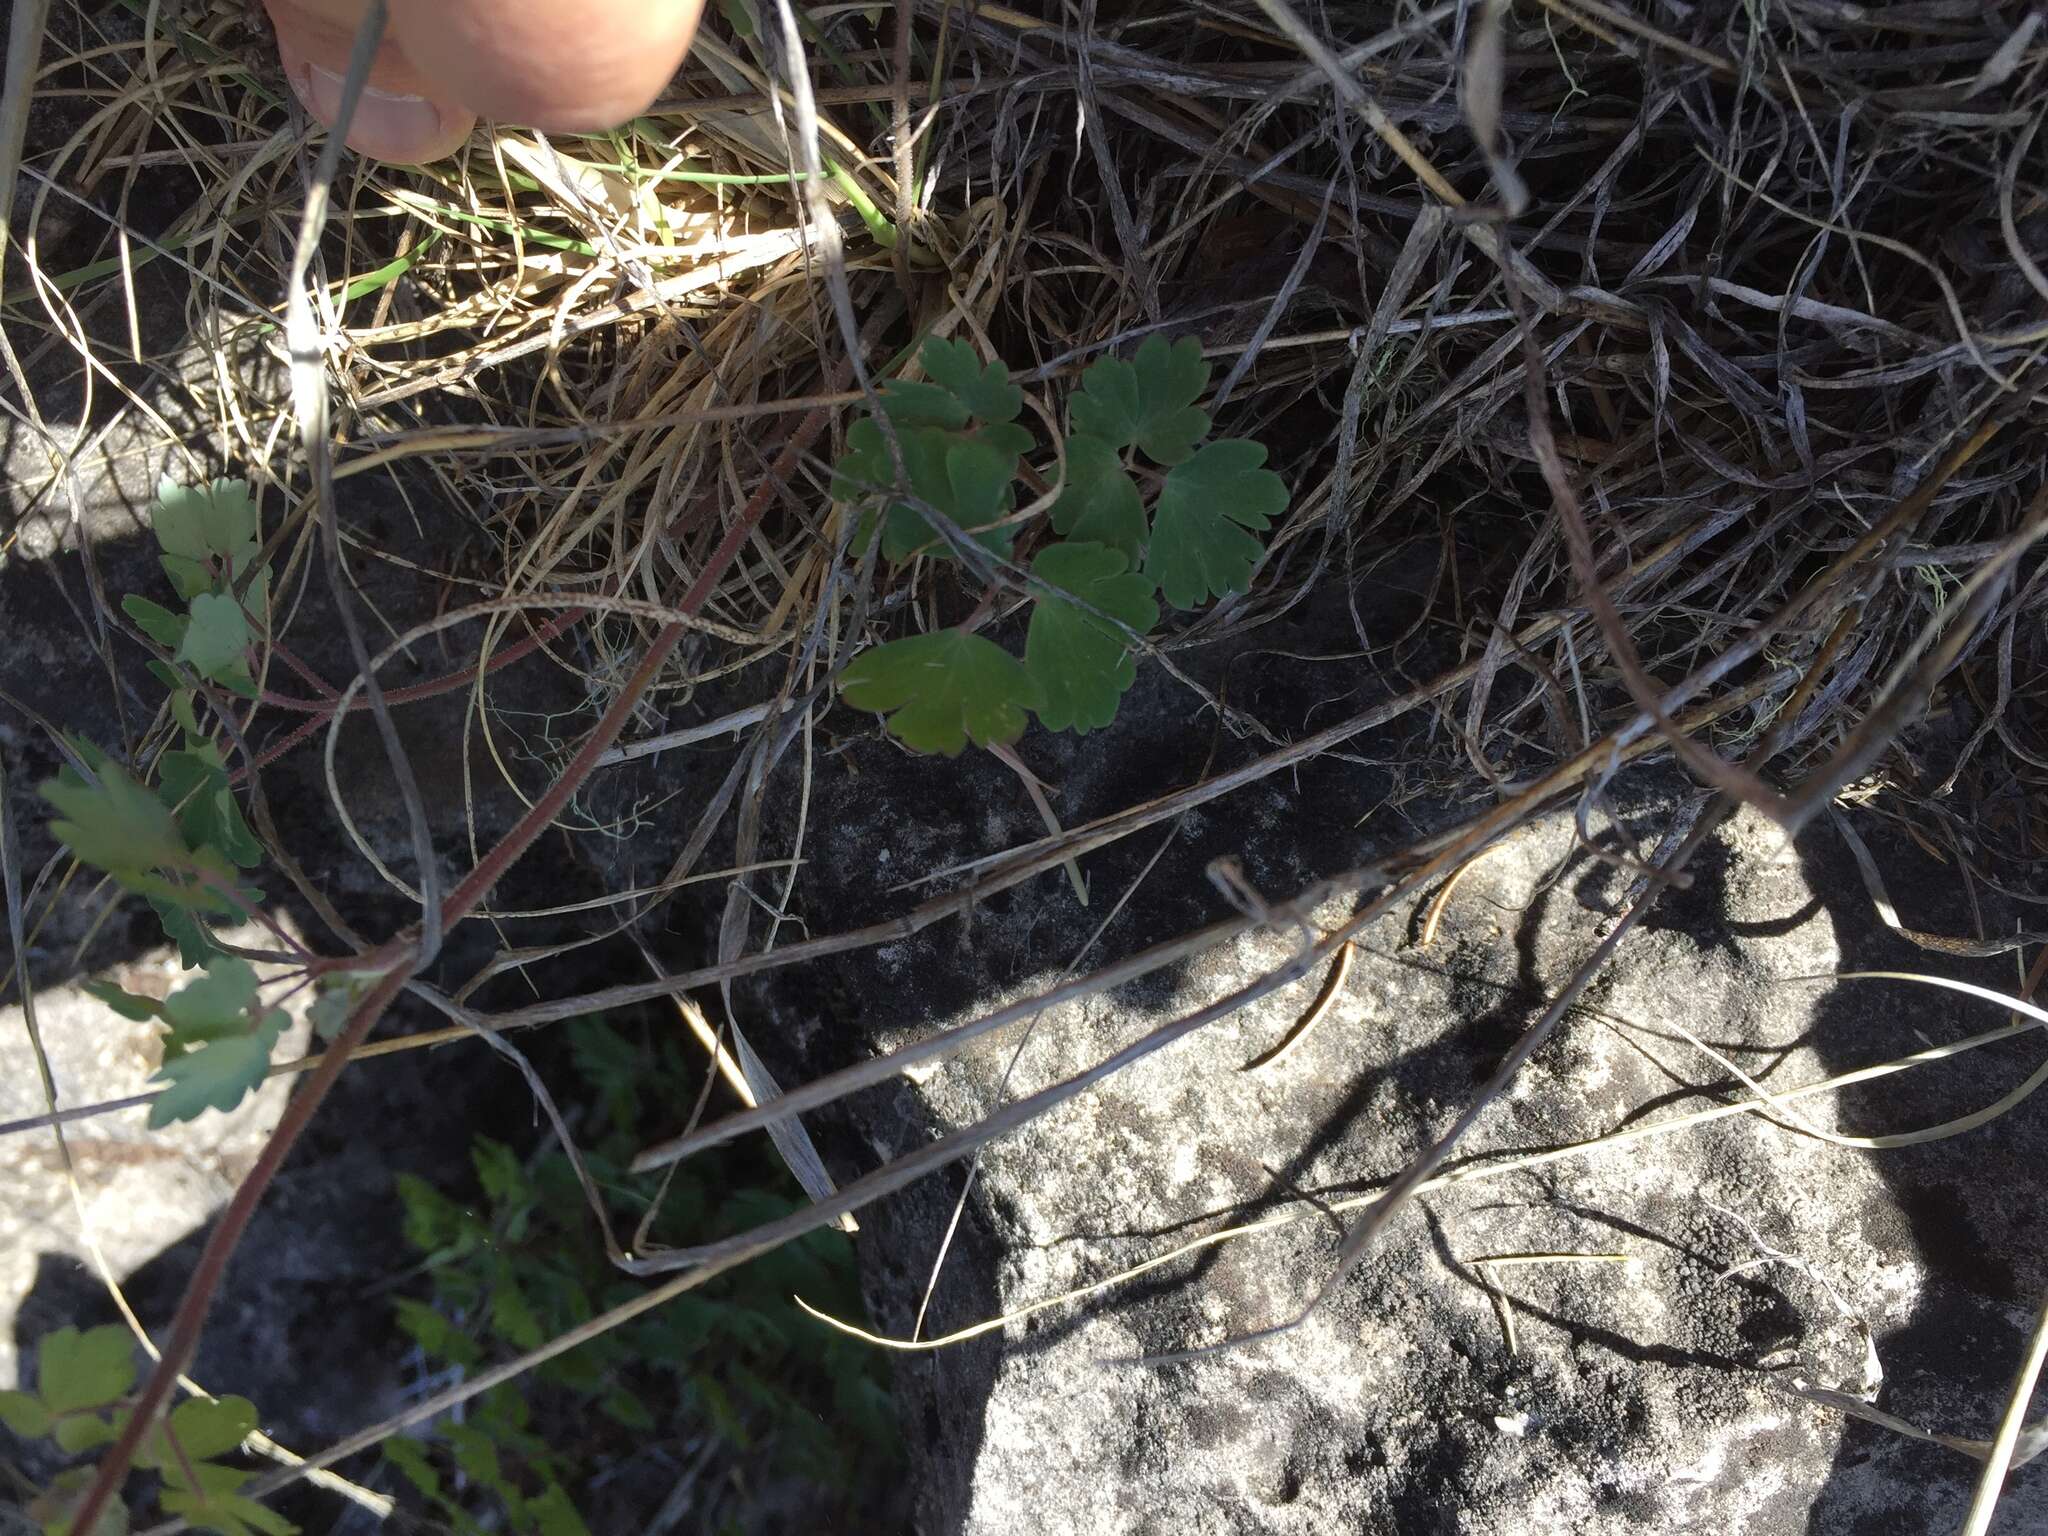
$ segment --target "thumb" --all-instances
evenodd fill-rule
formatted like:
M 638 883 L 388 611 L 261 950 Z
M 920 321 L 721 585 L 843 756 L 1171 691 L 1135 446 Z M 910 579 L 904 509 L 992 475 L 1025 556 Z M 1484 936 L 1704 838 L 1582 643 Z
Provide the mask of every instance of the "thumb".
M 475 116 L 424 77 L 397 44 L 387 38 L 379 50 L 345 138 L 349 148 L 372 158 L 401 163 L 420 163 L 447 156 L 462 145 L 475 123 Z M 331 129 L 339 118 L 342 90 L 362 8 L 359 0 L 263 0 L 275 27 L 280 58 L 295 95 L 313 117 Z
M 613 127 L 647 108 L 675 74 L 694 36 L 703 0 L 392 0 L 392 32 L 407 58 L 451 96 L 482 116 L 554 132 L 592 131 Z

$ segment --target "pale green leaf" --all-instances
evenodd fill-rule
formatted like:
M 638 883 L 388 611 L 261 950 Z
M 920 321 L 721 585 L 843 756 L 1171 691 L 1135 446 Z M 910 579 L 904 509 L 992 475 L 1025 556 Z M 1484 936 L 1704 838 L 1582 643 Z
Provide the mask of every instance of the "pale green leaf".
M 1194 405 L 1206 386 L 1210 372 L 1198 339 L 1186 336 L 1171 344 L 1157 333 L 1146 340 L 1131 361 L 1104 358 L 1089 366 L 1070 407 L 1075 430 L 1097 436 L 1118 450 L 1135 444 L 1158 464 L 1176 464 L 1188 458 L 1210 427 L 1209 416 Z
M 122 610 L 147 635 L 165 650 L 176 653 L 182 645 L 189 620 L 139 595 L 129 594 L 122 599 Z
M 250 1030 L 248 1011 L 258 992 L 257 976 L 248 962 L 236 956 L 220 955 L 209 960 L 203 975 L 167 997 L 161 1012 L 168 1025 L 167 1052 L 178 1052 L 229 1036 L 247 1034 Z
M 230 595 L 207 592 L 191 599 L 191 621 L 174 659 L 187 662 L 207 678 L 224 681 L 247 676 L 247 653 L 252 635 L 239 603 Z
M 1208 443 L 1167 475 L 1155 509 L 1153 533 L 1145 568 L 1174 608 L 1196 608 L 1210 597 L 1247 591 L 1251 574 L 1265 547 L 1252 530 L 1263 531 L 1286 506 L 1289 494 L 1279 475 L 1263 468 L 1266 448 L 1249 440 L 1225 439 Z
M 50 1432 L 52 1421 L 50 1415 L 37 1397 L 21 1391 L 0 1391 L 0 1421 L 10 1432 L 23 1439 L 41 1438 Z
M 364 994 L 376 978 L 372 973 L 334 973 L 322 979 L 319 992 L 307 1011 L 309 1021 L 315 1033 L 324 1041 L 331 1044 L 341 1034 Z
M 125 889 L 183 911 L 231 915 L 246 914 L 247 904 L 214 887 L 189 881 L 181 881 L 146 872 L 115 871 L 115 877 Z M 224 860 L 210 850 L 202 849 L 188 854 L 188 866 L 208 869 L 224 880 L 229 874 Z
M 120 1016 L 141 1023 L 161 1017 L 162 1005 L 158 1000 L 129 993 L 116 984 L 99 982 L 82 983 L 82 990 L 105 1004 Z
M 175 1407 L 168 1417 L 169 1429 L 178 1447 L 188 1459 L 212 1459 L 235 1451 L 257 1427 L 259 1417 L 254 1404 L 245 1397 L 227 1396 L 219 1399 L 191 1398 Z M 160 1440 L 163 1432 L 159 1429 L 152 1439 Z
M 1139 489 L 1124 468 L 1117 451 L 1101 438 L 1077 432 L 1066 441 L 1066 479 L 1049 515 L 1056 531 L 1074 541 L 1099 543 L 1122 552 L 1133 567 L 1140 559 L 1147 535 L 1147 523 Z
M 185 488 L 166 477 L 160 484 L 153 522 L 165 569 L 179 595 L 189 601 L 212 588 L 216 572 L 239 576 L 259 559 L 258 516 L 247 481 L 224 479 Z
M 231 1110 L 264 1080 L 271 1053 L 288 1020 L 282 1011 L 273 1011 L 250 1033 L 219 1038 L 167 1061 L 152 1081 L 169 1084 L 150 1104 L 149 1126 L 156 1130 L 176 1121 L 195 1119 L 209 1109 Z
M 957 629 L 890 642 L 866 651 L 848 667 L 841 680 L 842 694 L 851 706 L 888 715 L 888 729 L 913 750 L 955 757 L 970 740 L 981 746 L 1016 741 L 1027 725 L 1027 711 L 1043 705 L 1041 691 L 1023 665 L 990 640 Z
M 1037 712 L 1044 726 L 1083 733 L 1112 723 L 1122 694 L 1136 677 L 1132 643 L 1111 624 L 1074 604 L 1040 593 L 1032 614 L 1027 637 L 1025 664 L 1045 697 Z M 1032 564 L 1033 575 L 1142 634 L 1159 621 L 1150 579 L 1130 571 L 1124 553 L 1097 543 L 1066 543 L 1047 547 Z
M 117 1436 L 115 1428 L 106 1420 L 92 1414 L 73 1414 L 57 1421 L 52 1437 L 58 1448 L 68 1455 L 76 1455 L 113 1441 Z
M 133 1337 L 123 1325 L 106 1325 L 81 1332 L 76 1327 L 66 1327 L 42 1336 L 38 1351 L 38 1391 L 46 1409 L 53 1415 L 100 1408 L 120 1400 L 132 1389 L 136 1378 Z
M 210 554 L 222 555 L 255 538 L 258 527 L 257 513 L 246 480 L 220 479 L 192 486 L 182 486 L 167 476 L 160 481 L 153 527 L 164 552 L 198 560 Z
M 972 347 L 964 343 L 933 338 L 924 343 L 919 360 L 932 381 L 948 390 L 974 418 L 991 423 L 1011 422 L 1018 416 L 1023 404 L 1023 391 L 1010 381 L 1008 368 L 999 360 L 983 365 Z
M 41 794 L 62 814 L 52 825 L 52 832 L 83 862 L 116 874 L 138 872 L 164 865 L 183 866 L 189 850 L 169 811 L 158 798 L 98 750 L 80 742 L 79 747 L 98 781 L 90 785 L 68 768 L 41 787 Z

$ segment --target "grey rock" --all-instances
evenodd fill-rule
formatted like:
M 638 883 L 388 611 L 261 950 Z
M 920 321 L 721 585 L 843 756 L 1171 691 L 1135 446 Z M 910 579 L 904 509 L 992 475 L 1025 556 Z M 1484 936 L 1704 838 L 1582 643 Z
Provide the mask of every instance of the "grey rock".
M 1041 1311 L 949 1354 L 910 1357 L 905 1379 L 949 1437 L 928 1454 L 926 1527 L 967 1533 L 1712 1531 L 1856 1533 L 1947 1528 L 1961 1519 L 1975 1463 L 1796 1396 L 1795 1384 L 1865 1398 L 1930 1432 L 1989 1436 L 2045 1277 L 2031 1176 L 2048 1140 L 2034 1104 L 1962 1139 L 1882 1152 L 1841 1145 L 1753 1114 L 1587 1147 L 1745 1094 L 1698 1039 L 1775 1093 L 1998 1026 L 2005 1015 L 1945 991 L 1827 978 L 1874 960 L 2012 986 L 2005 966 L 1913 951 L 1881 927 L 1842 847 L 1824 827 L 1790 850 L 1775 826 L 1746 813 L 1725 826 L 1697 863 L 1700 879 L 1626 940 L 1598 985 L 1467 1138 L 1442 1181 L 1396 1221 L 1338 1292 L 1290 1334 L 1189 1360 L 1145 1363 L 1287 1321 L 1313 1297 L 1333 1264 L 1341 1218 L 1317 1205 L 1381 1185 L 1450 1124 L 1507 1047 L 1606 932 L 1627 877 L 1576 853 L 1570 815 L 1527 826 L 1472 869 L 1425 948 L 1416 911 L 1395 912 L 1368 929 L 1343 990 L 1313 1033 L 1279 1065 L 1243 1070 L 1287 1034 L 1322 980 L 1304 980 L 1127 1069 L 986 1151 L 968 1214 L 983 1256 L 952 1256 L 954 1269 L 985 1265 L 979 1315 L 940 1287 L 928 1336 L 1059 1296 L 1237 1223 L 1269 1226 L 1189 1253 L 1122 1287 Z M 940 1131 L 966 1125 L 1287 962 L 1298 937 L 1265 931 L 1189 964 L 1166 989 L 1137 987 L 1046 1013 L 1028 1036 L 989 1040 L 920 1079 L 913 1093 Z M 1847 1137 L 1916 1128 L 1991 1102 L 2034 1063 L 2024 1040 L 1783 1109 L 1780 1120 Z M 937 940 L 873 960 L 904 983 L 949 967 L 977 978 L 967 1002 L 880 1036 L 884 1047 L 1042 991 L 1050 980 L 993 941 L 969 950 Z M 904 1336 L 962 1182 L 957 1169 L 888 1233 L 874 1305 Z M 1095 920 L 1048 877 L 1029 951 L 1057 957 Z M 1646 858 L 1672 799 L 1658 779 L 1638 789 L 1609 846 Z M 2000 1528 L 2048 1529 L 2048 1479 L 2037 1466 L 2013 1474 Z M 1911 886 L 1925 926 L 1968 930 L 1932 884 Z M 1336 901 L 1316 915 L 1328 927 L 1352 909 Z
M 30 1299 L 46 1266 L 59 1259 L 121 1280 L 205 1226 L 230 1197 L 276 1125 L 288 1097 L 289 1081 L 273 1077 L 231 1112 L 209 1111 L 195 1120 L 150 1131 L 142 1106 L 66 1125 L 61 1149 L 55 1128 L 28 1130 L 0 1139 L 0 1376 L 13 1381 L 19 1373 L 21 1343 L 76 1320 L 72 1315 L 39 1316 Z M 34 998 L 36 1025 L 60 1108 L 76 1108 L 150 1092 L 149 1079 L 161 1063 L 161 1025 L 123 1018 L 77 983 L 39 989 Z M 21 1003 L 0 1010 L 0 1121 L 28 1120 L 48 1111 L 37 1054 Z M 162 997 L 198 973 L 181 971 L 174 953 L 160 948 L 115 968 L 101 978 L 139 995 Z M 294 1020 L 278 1044 L 277 1060 L 304 1055 L 310 1038 L 302 995 L 286 1007 Z M 226 936 L 235 944 L 267 945 L 270 936 L 254 925 Z M 258 967 L 265 979 L 279 968 Z

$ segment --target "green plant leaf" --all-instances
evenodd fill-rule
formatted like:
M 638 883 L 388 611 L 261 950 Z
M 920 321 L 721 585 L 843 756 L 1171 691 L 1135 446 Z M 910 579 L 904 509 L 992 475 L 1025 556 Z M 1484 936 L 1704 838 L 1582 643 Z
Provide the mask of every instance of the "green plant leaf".
M 893 380 L 882 385 L 878 392 L 884 411 L 898 427 L 934 427 L 951 430 L 966 427 L 970 414 L 968 408 L 953 392 L 937 384 L 919 381 Z
M 1171 465 L 1186 460 L 1209 429 L 1210 416 L 1195 406 L 1211 374 L 1198 339 L 1186 336 L 1169 345 L 1161 334 L 1148 337 L 1130 362 L 1106 357 L 1091 365 L 1083 375 L 1082 386 L 1070 403 L 1074 429 L 1097 436 L 1118 450 L 1135 444 L 1157 463 Z
M 62 815 L 52 825 L 52 831 L 81 861 L 116 875 L 140 872 L 163 865 L 183 866 L 188 860 L 189 849 L 168 809 L 140 783 L 90 744 L 76 743 L 98 782 L 89 784 L 68 767 L 39 791 Z
M 222 889 L 188 880 L 175 880 L 148 872 L 115 871 L 115 876 L 125 888 L 182 910 L 220 914 L 241 915 L 247 911 L 247 891 L 231 895 Z M 198 849 L 188 853 L 185 863 L 188 871 L 206 871 L 225 883 L 232 875 L 225 859 L 211 849 Z
M 491 1331 L 518 1350 L 527 1351 L 538 1347 L 546 1336 L 538 1317 L 514 1276 L 509 1271 L 501 1275 L 490 1296 L 489 1314 Z
M 441 1479 L 431 1465 L 424 1448 L 416 1441 L 402 1434 L 386 1440 L 380 1448 L 385 1457 L 425 1499 L 437 1501 L 442 1497 Z
M 538 1536 L 590 1536 L 589 1531 L 567 1493 L 560 1484 L 551 1482 L 539 1495 L 528 1501 L 526 1508 L 535 1521 Z
M 174 809 L 187 844 L 216 848 L 238 867 L 248 869 L 261 862 L 263 851 L 243 816 L 233 794 L 219 750 L 210 742 L 201 741 L 183 750 L 164 753 L 159 759 L 157 772 L 161 797 Z
M 189 601 L 212 589 L 215 565 L 240 575 L 259 559 L 258 516 L 247 481 L 222 479 L 187 488 L 166 477 L 160 482 L 153 522 L 165 569 L 179 595 Z
M 621 1386 L 608 1394 L 599 1403 L 600 1411 L 624 1428 L 638 1432 L 650 1431 L 655 1428 L 655 1419 L 643 1399 Z
M 124 612 L 142 631 L 163 648 L 175 654 L 182 646 L 189 623 L 188 619 L 136 594 L 123 596 L 121 605 Z
M 999 359 L 983 365 L 972 347 L 965 343 L 934 338 L 927 340 L 920 352 L 920 362 L 931 379 L 953 395 L 970 415 L 987 423 L 1013 422 L 1021 410 L 1024 396 L 1021 388 L 1010 382 L 1009 371 Z
M 283 1011 L 274 1011 L 247 1033 L 214 1039 L 200 1048 L 166 1060 L 152 1081 L 169 1084 L 151 1103 L 148 1124 L 154 1130 L 176 1121 L 194 1119 L 210 1108 L 230 1111 L 263 1081 L 276 1043 L 288 1021 Z
M 257 997 L 258 983 L 253 967 L 239 957 L 220 955 L 209 962 L 203 975 L 168 996 L 160 1012 L 170 1030 L 165 1043 L 167 1054 L 180 1054 L 205 1043 L 250 1032 L 249 1007 Z
M 118 1433 L 108 1421 L 92 1414 L 71 1414 L 55 1422 L 52 1439 L 66 1455 L 75 1455 L 113 1441 Z
M 518 1155 L 508 1146 L 487 1136 L 477 1136 L 471 1145 L 471 1160 L 486 1195 L 497 1205 L 507 1209 L 532 1200 L 532 1190 Z
M 298 1529 L 282 1516 L 238 1492 L 252 1474 L 207 1461 L 193 1465 L 194 1479 L 186 1478 L 181 1464 L 174 1462 L 165 1469 L 165 1485 L 158 1498 L 165 1511 L 186 1518 L 195 1528 L 230 1536 L 290 1536 Z
M 234 662 L 239 662 L 250 641 L 250 621 L 242 615 L 242 604 L 222 592 L 202 592 L 193 601 L 193 622 L 186 626 L 183 643 L 178 648 L 179 662 L 188 662 L 211 679 L 225 671 Z
M 415 1299 L 403 1298 L 395 1304 L 395 1317 L 400 1330 L 417 1343 L 425 1353 L 439 1361 L 469 1369 L 479 1363 L 481 1356 L 476 1343 L 430 1306 Z
M 1015 475 L 1018 451 L 1013 445 L 1019 429 L 965 436 L 936 427 L 897 427 L 911 494 L 948 518 L 992 552 L 1007 556 L 1015 534 L 1013 526 L 989 527 L 1010 510 L 1009 486 Z M 848 429 L 848 451 L 838 465 L 832 491 L 834 499 L 851 500 L 878 491 L 891 491 L 897 484 L 880 427 L 865 418 Z M 918 509 L 906 502 L 892 502 L 882 516 L 882 555 L 897 564 L 921 554 L 951 559 L 951 552 Z
M 992 641 L 957 629 L 915 636 L 872 647 L 848 667 L 841 680 L 842 695 L 852 707 L 886 714 L 888 730 L 913 750 L 955 757 L 970 740 L 980 746 L 1017 741 L 1027 724 L 1026 711 L 1043 705 L 1040 689 L 1024 666 Z
M 205 592 L 191 599 L 191 620 L 175 658 L 189 663 L 205 677 L 232 685 L 248 678 L 247 651 L 252 635 L 240 605 L 229 595 Z
M 191 913 L 172 903 L 152 900 L 151 904 L 166 935 L 177 947 L 182 967 L 189 970 L 203 965 L 213 956 L 221 952 L 202 922 Z
M 28 1503 L 26 1514 L 47 1536 L 75 1536 L 76 1514 L 92 1481 L 93 1468 L 79 1467 L 61 1472 L 42 1493 Z M 95 1523 L 93 1536 L 127 1536 L 131 1528 L 126 1503 L 117 1498 L 108 1501 Z
M 945 460 L 950 500 L 940 506 L 964 530 L 977 534 L 1010 510 L 1009 490 L 1016 473 L 1017 455 L 990 441 L 978 438 L 959 438 L 948 445 Z M 1006 529 L 1001 540 L 1006 551 L 1010 538 Z
M 1259 443 L 1241 439 L 1221 439 L 1203 445 L 1192 457 L 1169 472 L 1158 499 L 1145 571 L 1155 578 L 1168 602 L 1180 609 L 1196 608 L 1210 597 L 1244 592 L 1264 546 L 1251 530 L 1263 531 L 1288 502 L 1288 490 L 1279 475 L 1263 468 L 1267 450 Z
M 404 1231 L 407 1242 L 425 1254 L 434 1254 L 445 1248 L 463 1247 L 475 1220 L 470 1213 L 428 1182 L 411 1173 L 400 1173 L 394 1182 L 404 1211 Z
M 1099 437 L 1077 432 L 1066 440 L 1066 479 L 1049 515 L 1056 531 L 1074 541 L 1098 543 L 1122 552 L 1134 568 L 1140 560 L 1148 531 L 1140 490 L 1124 468 L 1116 450 Z
M 1051 729 L 1073 729 L 1080 734 L 1112 723 L 1122 694 L 1137 674 L 1130 641 L 1113 627 L 1077 605 L 1040 594 L 1027 633 L 1025 664 L 1045 698 L 1037 710 L 1042 723 Z M 1097 543 L 1063 543 L 1045 548 L 1032 564 L 1033 575 L 1143 634 L 1156 624 L 1160 615 L 1149 578 L 1131 571 L 1124 553 Z
M 31 1394 L 19 1391 L 0 1391 L 0 1421 L 10 1432 L 23 1439 L 41 1438 L 49 1433 L 52 1425 L 52 1418 L 39 1399 Z
M 38 1391 L 44 1406 L 52 1416 L 83 1410 L 99 1409 L 120 1400 L 133 1388 L 136 1377 L 133 1338 L 124 1326 L 106 1325 L 81 1332 L 75 1327 L 61 1328 L 43 1336 L 38 1349 Z
M 191 1398 L 175 1407 L 168 1417 L 170 1431 L 186 1458 L 211 1460 L 236 1450 L 256 1428 L 260 1418 L 254 1404 L 245 1397 L 229 1396 L 218 1399 Z M 174 1459 L 160 1429 L 149 1438 L 161 1444 L 160 1466 Z
M 377 978 L 373 972 L 334 972 L 322 978 L 315 998 L 307 1010 L 309 1022 L 320 1039 L 330 1044 L 339 1037 L 362 998 Z
M 130 993 L 113 983 L 87 982 L 82 985 L 82 990 L 105 1004 L 120 1016 L 133 1021 L 144 1022 L 160 1018 L 163 1006 L 158 1000 Z
M 320 992 L 308 1009 L 308 1018 L 314 1032 L 323 1042 L 331 1045 L 344 1031 L 355 1004 L 355 995 L 351 990 L 343 988 L 330 988 Z
M 519 1521 L 525 1501 L 505 1476 L 497 1447 L 485 1432 L 473 1424 L 451 1424 L 444 1427 L 443 1434 L 459 1469 L 476 1481 L 489 1488 L 505 1501 L 515 1520 Z

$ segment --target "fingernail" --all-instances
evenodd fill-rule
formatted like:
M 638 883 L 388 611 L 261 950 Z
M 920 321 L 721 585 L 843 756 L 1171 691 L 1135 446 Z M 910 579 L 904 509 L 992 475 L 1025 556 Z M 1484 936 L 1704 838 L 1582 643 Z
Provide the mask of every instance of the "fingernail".
M 368 86 L 360 94 L 347 134 L 347 143 L 359 152 L 385 160 L 416 161 L 445 150 L 449 127 L 438 108 L 423 96 L 395 93 Z M 290 76 L 295 89 L 309 112 L 331 129 L 340 116 L 344 78 L 310 61 Z

